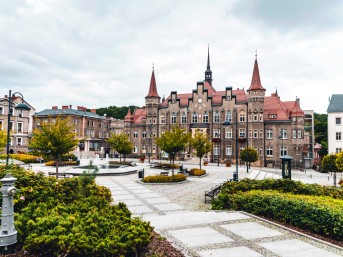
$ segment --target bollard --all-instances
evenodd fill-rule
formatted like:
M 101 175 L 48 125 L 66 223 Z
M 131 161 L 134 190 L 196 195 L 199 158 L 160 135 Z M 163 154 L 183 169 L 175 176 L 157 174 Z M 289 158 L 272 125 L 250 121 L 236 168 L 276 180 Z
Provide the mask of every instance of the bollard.
M 331 176 L 328 176 L 328 182 L 330 177 Z

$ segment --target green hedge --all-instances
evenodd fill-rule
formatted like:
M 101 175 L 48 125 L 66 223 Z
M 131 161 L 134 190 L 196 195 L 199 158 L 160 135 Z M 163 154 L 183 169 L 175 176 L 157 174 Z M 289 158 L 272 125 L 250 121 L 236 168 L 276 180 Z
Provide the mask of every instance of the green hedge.
M 40 162 L 40 158 L 39 156 L 24 154 L 9 154 L 10 158 L 15 159 L 21 161 L 25 163 L 38 163 Z M 7 155 L 5 154 L 1 154 L 0 157 L 0 159 L 6 159 Z
M 152 228 L 148 223 L 132 217 L 130 212 L 124 204 L 113 205 L 109 189 L 96 185 L 95 181 L 84 175 L 76 178 L 58 179 L 46 176 L 41 173 L 35 174 L 13 165 L 8 170 L 4 167 L 0 167 L 0 179 L 9 171 L 17 180 L 15 184 L 17 191 L 14 197 L 15 209 L 15 225 L 18 232 L 18 245 L 38 256 L 72 256 L 77 257 L 96 256 L 133 256 L 149 243 Z
M 323 235 L 327 236 L 339 241 L 343 240 L 343 201 L 339 199 L 333 199 L 332 197 L 324 196 L 320 197 L 316 196 L 295 195 L 287 193 L 282 193 L 274 191 L 269 191 L 253 190 L 248 192 L 241 192 L 229 195 L 227 204 L 230 209 L 241 210 L 254 214 L 259 215 L 276 220 L 288 223 L 301 228 Z
M 176 174 L 173 176 L 168 176 L 160 175 L 148 176 L 143 179 L 142 178 L 142 182 L 149 183 L 164 183 L 179 182 L 184 181 L 187 179 L 185 175 L 181 174 Z

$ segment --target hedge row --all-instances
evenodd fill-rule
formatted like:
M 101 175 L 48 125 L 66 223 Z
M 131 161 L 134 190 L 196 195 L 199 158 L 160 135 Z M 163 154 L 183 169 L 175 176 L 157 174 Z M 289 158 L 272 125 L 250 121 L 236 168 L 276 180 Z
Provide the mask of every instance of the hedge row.
M 342 200 L 332 198 L 325 196 L 320 197 L 316 196 L 295 195 L 287 193 L 282 193 L 274 191 L 269 191 L 254 190 L 247 192 L 241 192 L 234 194 L 228 195 L 228 199 L 227 206 L 231 209 L 244 211 L 283 222 L 323 235 L 327 236 L 339 241 L 343 240 L 343 209 Z
M 191 176 L 202 176 L 206 174 L 206 171 L 202 169 L 199 169 L 193 168 L 187 173 Z
M 185 175 L 181 174 L 176 174 L 173 176 L 168 176 L 160 175 L 148 176 L 143 179 L 142 182 L 149 183 L 164 183 L 179 182 L 184 181 L 187 179 Z
M 80 163 L 77 161 L 63 161 L 59 163 L 59 166 L 66 165 L 77 165 Z M 54 161 L 49 161 L 45 163 L 45 166 L 56 166 L 56 162 Z
M 25 163 L 38 163 L 40 162 L 40 158 L 41 157 L 32 155 L 24 154 L 9 154 L 10 158 L 15 159 L 21 161 Z M 0 157 L 0 159 L 6 159 L 7 154 L 1 154 Z

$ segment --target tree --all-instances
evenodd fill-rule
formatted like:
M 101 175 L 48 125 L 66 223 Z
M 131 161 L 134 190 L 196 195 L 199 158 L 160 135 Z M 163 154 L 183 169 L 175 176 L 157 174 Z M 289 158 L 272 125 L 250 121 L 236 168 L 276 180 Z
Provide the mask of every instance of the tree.
M 343 151 L 342 151 L 336 155 L 336 162 L 335 160 L 336 167 L 339 172 L 343 172 Z
M 199 160 L 200 170 L 201 168 L 201 160 L 205 154 L 206 154 L 211 151 L 212 145 L 212 144 L 207 134 L 197 130 L 194 136 L 191 140 L 191 144 L 194 149 L 196 150 L 196 155 L 199 159 Z
M 174 162 L 176 154 L 185 148 L 189 142 L 191 138 L 191 134 L 190 133 L 185 131 L 185 130 L 175 126 L 169 131 L 167 131 L 158 138 L 156 139 L 156 143 L 164 152 L 168 153 L 172 161 L 172 176 L 174 176 Z
M 258 154 L 256 150 L 254 148 L 250 147 L 246 147 L 241 151 L 240 156 L 241 160 L 248 163 L 249 167 L 251 162 L 254 162 L 258 160 Z
M 321 143 L 321 147 L 319 151 L 318 152 L 319 156 L 322 158 L 328 154 L 328 147 L 327 142 L 323 141 Z
M 119 153 L 120 161 L 121 163 L 121 155 L 124 155 L 124 160 L 125 162 L 125 157 L 126 155 L 131 153 L 133 148 L 133 145 L 129 138 L 129 136 L 123 132 L 119 134 L 111 134 L 111 136 L 107 141 L 112 149 L 118 152 Z
M 71 118 L 67 118 L 58 117 L 55 119 L 49 118 L 48 121 L 42 121 L 40 127 L 33 131 L 33 135 L 29 143 L 29 148 L 41 155 L 47 159 L 51 159 L 55 161 L 56 169 L 56 176 L 58 179 L 58 173 L 59 163 L 63 155 L 68 153 L 74 150 L 78 144 L 78 140 L 74 131 L 75 128 L 70 119 Z
M 326 155 L 322 160 L 321 167 L 323 172 L 334 172 L 334 186 L 336 186 L 336 173 L 338 170 L 336 164 L 337 155 L 335 154 L 328 154 L 330 155 Z
M 317 143 L 322 144 L 323 142 L 327 142 L 328 135 L 327 132 L 327 114 L 322 114 L 314 113 L 314 130 L 315 140 Z
M 7 142 L 6 134 L 4 130 L 3 129 L 2 131 L 0 127 L 0 153 L 5 147 Z

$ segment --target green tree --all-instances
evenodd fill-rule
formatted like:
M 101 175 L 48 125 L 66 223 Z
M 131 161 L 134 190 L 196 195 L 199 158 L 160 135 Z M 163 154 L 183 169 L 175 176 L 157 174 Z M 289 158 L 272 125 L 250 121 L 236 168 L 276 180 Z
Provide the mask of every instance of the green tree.
M 201 161 L 204 155 L 211 151 L 211 147 L 212 149 L 212 144 L 207 134 L 202 132 L 202 131 L 197 130 L 194 136 L 191 140 L 191 145 L 195 150 L 196 151 L 196 155 L 199 159 L 199 164 L 201 170 Z
M 335 156 L 337 157 L 335 163 L 336 161 L 336 165 L 337 171 L 342 173 L 343 171 L 343 151 L 342 151 Z
M 0 127 L 0 151 L 2 151 L 5 147 L 7 142 L 6 133 L 3 129 L 2 131 Z
M 322 114 L 314 113 L 314 130 L 315 140 L 317 143 L 322 144 L 323 142 L 327 142 L 328 135 L 327 132 L 327 114 Z
M 256 150 L 254 148 L 250 147 L 247 147 L 243 149 L 240 154 L 240 159 L 245 162 L 247 162 L 250 167 L 250 162 L 254 162 L 258 160 L 258 154 Z
M 78 140 L 74 131 L 75 127 L 71 122 L 70 118 L 64 118 L 58 117 L 55 119 L 49 118 L 48 121 L 42 121 L 40 127 L 33 131 L 33 135 L 29 143 L 29 148 L 41 155 L 47 159 L 51 159 L 55 161 L 56 165 L 56 177 L 58 177 L 58 173 L 59 163 L 61 159 L 62 155 L 66 154 L 75 149 L 78 143 Z
M 322 160 L 321 167 L 323 172 L 333 172 L 334 174 L 334 186 L 336 186 L 336 173 L 338 170 L 337 165 L 336 167 L 336 163 L 337 155 L 335 154 L 328 154 L 330 155 L 326 155 Z
M 108 106 L 110 107 L 101 108 L 97 109 L 96 112 L 97 114 L 102 116 L 106 114 L 106 116 L 115 118 L 120 119 L 124 119 L 127 113 L 129 108 L 132 110 L 133 110 L 139 107 L 135 106 L 122 106 L 124 107 Z
M 169 154 L 169 157 L 172 161 L 172 176 L 174 176 L 174 162 L 176 154 L 185 148 L 190 141 L 191 137 L 190 133 L 185 131 L 185 130 L 175 126 L 169 131 L 167 131 L 158 138 L 156 140 L 156 144 L 165 152 Z
M 322 158 L 328 154 L 328 147 L 327 142 L 323 141 L 321 143 L 321 147 L 319 151 L 318 152 L 319 156 Z
M 125 161 L 125 157 L 126 155 L 131 153 L 133 148 L 133 145 L 129 138 L 129 136 L 123 132 L 119 134 L 111 134 L 111 136 L 107 141 L 112 149 L 118 152 L 119 153 L 120 161 L 121 163 L 121 155 L 125 156 L 124 157 L 124 161 Z

